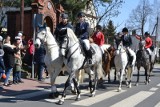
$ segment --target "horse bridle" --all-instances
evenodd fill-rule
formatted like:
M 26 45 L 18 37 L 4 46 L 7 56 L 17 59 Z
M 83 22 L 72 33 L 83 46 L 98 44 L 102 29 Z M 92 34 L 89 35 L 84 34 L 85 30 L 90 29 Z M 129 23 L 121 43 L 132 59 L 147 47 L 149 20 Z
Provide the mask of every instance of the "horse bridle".
M 53 46 L 55 45 L 55 47 L 59 45 L 55 44 L 45 44 L 45 40 L 47 40 L 47 30 L 45 29 L 46 32 L 45 33 L 44 40 L 39 37 L 35 37 L 38 38 L 44 45 Z M 39 32 L 41 31 L 37 32 L 38 35 Z
M 63 39 L 66 38 L 67 38 L 67 43 L 66 47 L 62 47 L 62 45 L 61 47 L 62 43 L 60 43 L 60 49 L 65 49 L 65 58 L 67 58 L 68 53 L 71 48 L 75 46 L 78 42 L 78 41 L 70 47 L 68 46 L 69 44 L 69 38 L 67 34 L 66 36 L 62 35 L 64 36 Z M 69 62 L 71 57 L 78 49 L 78 46 L 70 55 L 68 58 L 68 62 Z M 63 41 L 62 40 L 62 42 L 63 42 Z

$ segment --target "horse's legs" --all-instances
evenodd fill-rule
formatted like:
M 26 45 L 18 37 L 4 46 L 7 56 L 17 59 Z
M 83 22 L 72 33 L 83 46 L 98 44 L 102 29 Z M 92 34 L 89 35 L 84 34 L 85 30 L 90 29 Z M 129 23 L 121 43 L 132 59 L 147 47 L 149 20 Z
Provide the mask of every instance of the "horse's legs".
M 132 66 L 129 70 L 129 76 L 128 74 L 129 78 L 129 83 L 128 88 L 131 88 L 132 82 L 131 84 L 132 78 L 132 74 L 134 70 L 134 66 Z
M 73 78 L 75 78 L 75 71 L 72 71 L 69 76 L 65 84 L 64 91 L 63 89 L 62 97 L 57 103 L 58 105 L 62 105 L 64 102 L 64 98 L 65 100 L 67 88 L 71 85 Z
M 137 67 L 137 79 L 136 86 L 138 86 L 139 80 L 139 75 L 140 67 Z
M 123 76 L 125 69 L 123 68 L 120 72 L 119 85 L 118 91 L 121 91 L 122 82 L 123 80 Z
M 110 83 L 111 82 L 110 79 L 110 70 L 108 73 L 108 82 Z
M 114 83 L 116 81 L 117 73 L 115 68 L 114 75 Z
M 76 101 L 78 101 L 80 98 L 80 91 L 77 81 L 76 82 L 75 78 L 73 78 L 73 82 L 75 87 L 77 91 L 77 96 L 75 100 Z
M 58 75 L 60 71 L 60 69 L 54 69 L 54 71 L 50 72 L 49 71 L 51 78 L 50 76 L 51 89 L 51 93 L 49 95 L 50 98 L 57 98 L 59 96 L 59 92 L 57 90 L 55 83 L 56 78 Z M 49 68 L 49 70 L 50 70 L 50 69 Z
M 148 80 L 150 83 L 151 79 L 150 78 L 154 65 L 155 64 L 151 62 L 150 67 L 149 74 L 149 78 Z
M 91 97 L 95 96 L 96 90 L 98 79 L 98 72 L 97 74 L 98 70 L 97 72 L 97 66 L 95 70 L 94 68 L 95 73 L 94 77 L 94 81 L 93 79 L 94 83 L 93 90 L 89 90 L 91 91 Z M 101 83 L 101 85 L 102 85 L 102 84 Z
M 70 76 L 69 76 L 65 84 L 64 91 L 63 89 L 62 97 L 57 103 L 58 105 L 62 105 L 64 102 L 65 96 L 66 98 L 66 90 L 70 85 L 71 81 L 70 80 Z
M 146 79 L 145 84 L 147 85 L 149 81 L 148 80 L 148 76 L 149 78 L 148 73 L 149 70 L 147 66 L 145 69 L 145 81 Z
M 128 79 L 129 72 L 129 68 L 128 68 L 126 69 L 125 70 L 125 79 L 126 85 L 127 87 L 129 83 L 128 82 L 129 77 Z

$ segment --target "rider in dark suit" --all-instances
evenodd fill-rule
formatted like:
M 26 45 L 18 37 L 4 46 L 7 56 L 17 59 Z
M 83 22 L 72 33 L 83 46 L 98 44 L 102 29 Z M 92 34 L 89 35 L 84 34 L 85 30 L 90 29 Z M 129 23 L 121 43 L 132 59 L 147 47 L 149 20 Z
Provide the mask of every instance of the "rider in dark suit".
M 92 64 L 92 52 L 90 48 L 89 35 L 89 23 L 85 21 L 84 17 L 85 19 L 85 14 L 83 12 L 79 12 L 77 16 L 79 20 L 80 21 L 76 24 L 75 31 L 76 36 L 81 40 L 82 40 L 83 44 L 84 42 L 85 48 L 85 52 L 87 56 L 89 64 Z
M 57 41 L 59 38 L 58 37 L 59 35 L 63 35 L 64 33 L 62 29 L 65 28 L 71 28 L 73 31 L 73 27 L 68 21 L 68 15 L 66 13 L 62 13 L 64 14 L 60 14 L 62 15 L 60 16 L 62 20 L 57 26 L 54 33 L 56 37 Z
M 128 29 L 126 27 L 122 29 L 122 31 L 123 35 L 120 37 L 124 47 L 126 48 L 129 54 L 129 55 L 133 57 L 133 59 L 131 63 L 131 65 L 132 67 L 134 63 L 135 65 L 136 57 L 135 52 L 130 48 L 132 44 L 132 40 L 129 34 L 128 33 Z

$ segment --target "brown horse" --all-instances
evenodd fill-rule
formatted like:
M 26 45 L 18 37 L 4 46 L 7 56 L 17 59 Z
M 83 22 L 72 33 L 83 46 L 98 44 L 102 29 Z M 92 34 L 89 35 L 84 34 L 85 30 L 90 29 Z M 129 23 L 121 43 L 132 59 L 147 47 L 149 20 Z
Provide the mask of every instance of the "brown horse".
M 114 62 L 114 58 L 115 54 L 114 56 L 115 48 L 112 46 L 111 46 L 107 49 L 106 49 L 104 54 L 103 61 L 103 68 L 106 75 L 107 77 L 108 75 L 108 82 L 110 82 L 110 72 L 112 67 L 115 67 Z M 116 73 L 115 71 L 114 82 L 116 79 Z

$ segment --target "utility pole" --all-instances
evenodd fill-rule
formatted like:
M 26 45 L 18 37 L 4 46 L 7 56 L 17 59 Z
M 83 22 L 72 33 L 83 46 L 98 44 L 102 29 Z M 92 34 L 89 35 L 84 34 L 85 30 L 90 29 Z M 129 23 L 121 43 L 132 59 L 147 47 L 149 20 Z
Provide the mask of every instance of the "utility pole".
M 24 0 L 21 0 L 20 15 L 20 29 L 23 33 L 24 27 Z

